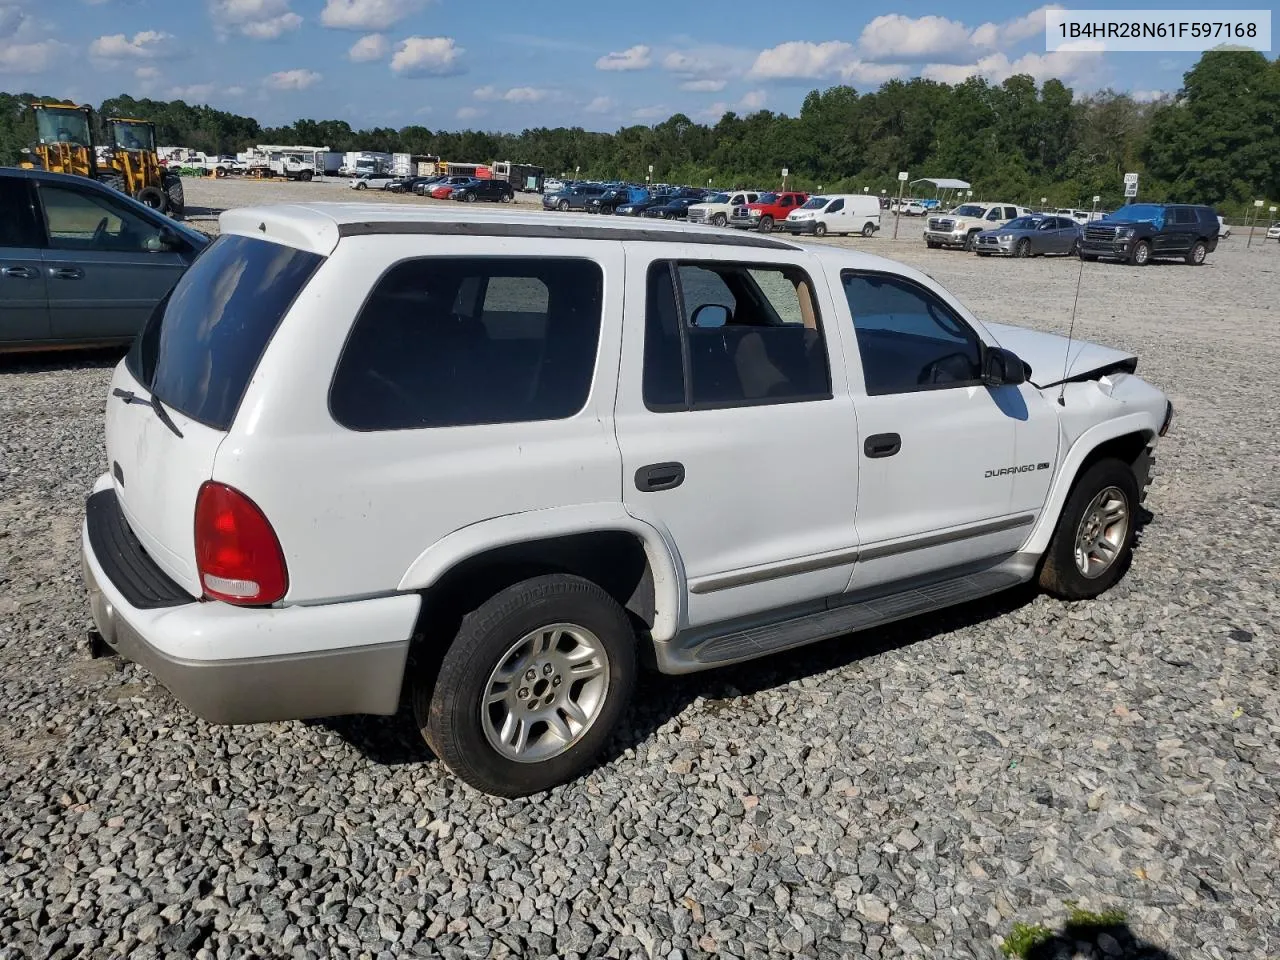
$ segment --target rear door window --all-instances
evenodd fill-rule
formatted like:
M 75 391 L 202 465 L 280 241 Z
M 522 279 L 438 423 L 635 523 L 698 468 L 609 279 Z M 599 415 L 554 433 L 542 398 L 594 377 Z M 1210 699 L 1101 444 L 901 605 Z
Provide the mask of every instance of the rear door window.
M 27 179 L 17 177 L 0 177 L 0 222 L 0 248 L 39 248 L 42 244 L 33 210 Z
M 204 250 L 157 308 L 126 358 L 131 374 L 166 405 L 203 424 L 219 430 L 228 430 L 255 369 L 281 320 L 324 258 L 316 254 L 253 237 L 225 234 Z
M 437 257 L 407 260 L 390 269 L 376 285 L 354 325 L 335 372 L 330 394 L 330 411 L 338 423 L 352 430 L 375 431 L 566 419 L 585 406 L 593 378 L 602 315 L 603 272 L 597 263 L 583 258 Z

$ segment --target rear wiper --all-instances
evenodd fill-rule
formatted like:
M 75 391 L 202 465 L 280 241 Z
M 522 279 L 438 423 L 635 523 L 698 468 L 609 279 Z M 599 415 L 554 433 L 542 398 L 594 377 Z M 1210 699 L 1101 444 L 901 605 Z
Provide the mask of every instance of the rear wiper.
M 143 398 L 131 391 L 120 388 L 113 388 L 112 395 L 121 399 L 127 404 L 140 404 L 149 406 L 154 412 L 159 420 L 179 438 L 183 438 L 183 434 L 155 394 L 151 394 L 150 398 Z

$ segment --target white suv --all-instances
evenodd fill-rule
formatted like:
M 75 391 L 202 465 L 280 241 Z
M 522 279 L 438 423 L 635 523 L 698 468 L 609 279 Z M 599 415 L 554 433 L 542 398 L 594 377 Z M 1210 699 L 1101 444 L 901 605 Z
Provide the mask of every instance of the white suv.
M 97 629 L 110 646 L 149 668 L 187 707 L 213 722 L 239 723 L 397 710 L 405 689 L 427 742 L 452 771 L 481 790 L 514 797 L 574 778 L 592 762 L 626 707 L 641 660 L 670 675 L 713 668 L 944 607 L 1034 579 L 1060 598 L 1096 597 L 1126 570 L 1153 449 L 1173 415 L 1165 395 L 1135 375 L 1132 354 L 981 320 L 921 272 L 865 253 L 698 227 L 505 212 L 475 213 L 353 203 L 235 209 L 220 215 L 220 236 L 184 275 L 115 371 L 106 402 L 106 471 L 92 488 L 83 529 L 83 567 Z

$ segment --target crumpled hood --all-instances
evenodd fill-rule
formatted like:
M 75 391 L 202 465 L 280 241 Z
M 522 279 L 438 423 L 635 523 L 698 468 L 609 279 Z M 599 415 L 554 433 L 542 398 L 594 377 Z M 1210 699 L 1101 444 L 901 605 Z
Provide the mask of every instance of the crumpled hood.
M 1136 355 L 1097 344 L 1020 327 L 995 323 L 983 323 L 1002 347 L 1012 351 L 1033 368 L 1029 381 L 1038 388 L 1044 388 L 1106 369 L 1123 365 L 1127 372 L 1133 372 L 1137 359 Z M 1068 362 L 1068 342 L 1070 358 Z

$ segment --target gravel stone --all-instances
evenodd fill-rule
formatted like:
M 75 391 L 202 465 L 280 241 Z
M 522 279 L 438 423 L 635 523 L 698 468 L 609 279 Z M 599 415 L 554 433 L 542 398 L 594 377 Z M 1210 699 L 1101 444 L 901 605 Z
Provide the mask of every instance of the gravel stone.
M 1075 336 L 1136 351 L 1140 373 L 1168 391 L 1178 413 L 1161 449 L 1147 507 L 1153 512 L 1126 580 L 1099 601 L 1067 605 L 1028 590 L 702 676 L 642 678 L 635 705 L 597 770 L 541 798 L 502 802 L 462 787 L 431 758 L 407 715 L 217 728 L 192 717 L 136 665 L 88 658 L 78 547 L 84 495 L 105 466 L 102 423 L 115 352 L 0 357 L 0 957 L 159 956 L 229 958 L 558 957 L 990 957 L 1016 921 L 1059 928 L 1070 907 L 1125 910 L 1134 934 L 1179 958 L 1276 958 L 1280 949 L 1274 906 L 1280 899 L 1280 665 L 1275 654 L 1280 608 L 1280 272 L 1276 247 L 1233 236 L 1202 267 L 1084 264 Z M 919 221 L 905 221 L 900 237 L 825 241 L 889 256 L 929 272 L 982 317 L 1066 334 L 1079 264 L 1046 258 L 994 262 L 922 246 Z M 344 185 L 254 183 L 189 180 L 193 225 L 213 230 L 210 210 L 305 198 L 351 199 Z M 1081 956 L 1112 956 L 1103 937 Z M 364 195 L 371 202 L 426 202 Z

